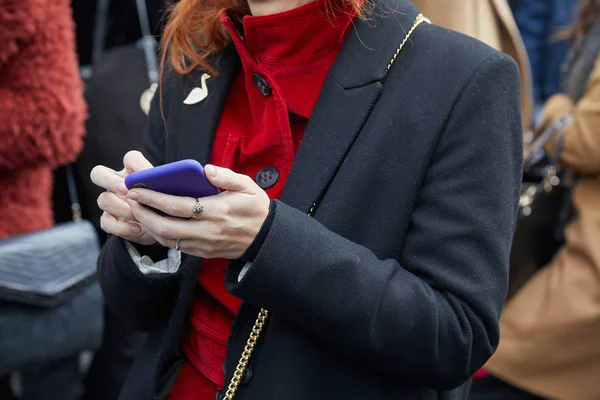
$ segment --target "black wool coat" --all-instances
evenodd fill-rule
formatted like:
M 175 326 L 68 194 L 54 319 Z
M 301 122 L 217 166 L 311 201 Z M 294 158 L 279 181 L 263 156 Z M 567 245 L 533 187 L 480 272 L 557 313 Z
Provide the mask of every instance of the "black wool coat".
M 236 400 L 335 400 L 464 399 L 469 377 L 491 357 L 499 340 L 498 324 L 507 289 L 508 262 L 520 188 L 522 153 L 519 76 L 515 62 L 480 42 L 434 25 L 419 25 L 388 71 L 389 63 L 419 12 L 408 0 L 377 0 L 368 21 L 357 21 L 326 79 L 280 200 L 274 202 L 270 227 L 248 273 L 238 282 L 241 263 L 232 261 L 225 279 L 228 291 L 244 300 L 231 331 L 225 368 L 229 382 L 261 306 L 271 313 L 250 361 L 250 367 Z M 121 238 L 111 237 L 99 258 L 99 277 L 109 306 L 132 326 L 149 331 L 149 337 L 130 374 L 120 399 L 133 400 L 165 398 L 181 356 L 180 345 L 202 261 L 186 255 L 177 274 L 143 276 L 132 262 Z M 212 140 L 229 88 L 241 65 L 235 51 L 230 46 L 220 58 L 220 77 L 209 80 L 209 98 L 193 107 L 181 103 L 200 80 L 202 70 L 185 76 L 166 75 L 163 87 L 163 122 L 157 98 L 151 112 L 146 155 L 154 165 L 192 157 L 205 164 L 209 159 Z

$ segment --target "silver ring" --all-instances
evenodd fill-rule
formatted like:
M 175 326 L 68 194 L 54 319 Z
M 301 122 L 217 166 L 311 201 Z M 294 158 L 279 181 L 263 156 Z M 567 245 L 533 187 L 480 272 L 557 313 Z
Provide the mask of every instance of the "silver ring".
M 196 199 L 196 202 L 193 207 L 193 214 L 191 218 L 189 219 L 195 219 L 203 213 L 204 209 L 203 205 L 200 204 L 200 199 Z
M 175 245 L 175 250 L 180 251 L 180 239 L 177 239 Z

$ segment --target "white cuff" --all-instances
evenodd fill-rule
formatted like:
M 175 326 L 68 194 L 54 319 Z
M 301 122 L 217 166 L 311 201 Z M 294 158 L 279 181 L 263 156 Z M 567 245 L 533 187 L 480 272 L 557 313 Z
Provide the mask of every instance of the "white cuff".
M 126 247 L 133 261 L 141 272 L 146 275 L 154 273 L 161 274 L 169 273 L 172 274 L 177 272 L 181 264 L 181 252 L 174 249 L 169 249 L 167 258 L 159 261 L 155 263 L 150 257 L 146 255 L 142 256 L 132 244 L 125 240 Z

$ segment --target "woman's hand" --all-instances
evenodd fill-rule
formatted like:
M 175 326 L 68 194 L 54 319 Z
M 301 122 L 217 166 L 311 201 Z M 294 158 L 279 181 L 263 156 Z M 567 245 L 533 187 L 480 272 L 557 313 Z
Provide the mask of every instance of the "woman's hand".
M 207 165 L 205 169 L 206 176 L 212 184 L 226 191 L 217 195 L 199 199 L 202 212 L 192 218 L 197 199 L 171 196 L 144 189 L 134 189 L 128 192 L 129 203 L 135 217 L 149 234 L 165 247 L 178 248 L 185 253 L 204 258 L 220 258 L 235 259 L 241 257 L 255 239 L 268 215 L 270 206 L 270 200 L 267 194 L 248 176 L 237 174 L 228 169 Z M 162 217 L 147 207 L 159 209 L 172 217 Z
M 127 189 L 124 183 L 125 177 L 133 172 L 153 168 L 150 163 L 139 151 L 130 151 L 125 156 L 123 162 L 125 167 L 118 172 L 104 166 L 96 166 L 91 172 L 91 179 L 94 184 L 107 190 L 98 197 L 98 205 L 104 212 L 101 218 L 100 223 L 103 230 L 108 233 L 121 237 L 126 240 L 144 245 L 156 244 L 156 240 L 143 229 L 136 219 L 127 201 Z

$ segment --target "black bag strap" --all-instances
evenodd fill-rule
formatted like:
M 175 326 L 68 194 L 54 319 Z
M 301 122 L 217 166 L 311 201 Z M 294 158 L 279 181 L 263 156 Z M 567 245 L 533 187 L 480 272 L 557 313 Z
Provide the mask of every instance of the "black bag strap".
M 106 44 L 106 38 L 108 26 L 110 0 L 97 0 L 96 9 L 96 18 L 94 24 L 92 51 L 92 65 L 95 65 L 102 57 L 104 53 Z
M 152 34 L 146 2 L 145 0 L 136 0 L 136 6 L 142 37 L 138 43 L 144 53 L 148 80 L 151 85 L 159 81 L 158 63 L 156 55 L 157 45 L 156 40 Z M 110 5 L 110 0 L 97 0 L 96 17 L 93 35 L 92 60 L 92 74 L 93 72 L 93 67 L 102 57 L 105 51 Z
M 69 198 L 71 205 L 72 221 L 77 222 L 82 219 L 82 214 L 81 207 L 77 191 L 77 186 L 72 164 L 65 166 L 67 180 L 67 184 L 69 193 Z
M 142 35 L 142 39 L 140 40 L 139 44 L 143 51 L 145 56 L 147 73 L 150 84 L 158 83 L 159 79 L 158 65 L 156 56 L 157 44 L 155 39 L 151 32 L 150 24 L 146 2 L 145 0 L 136 0 L 136 7 Z

